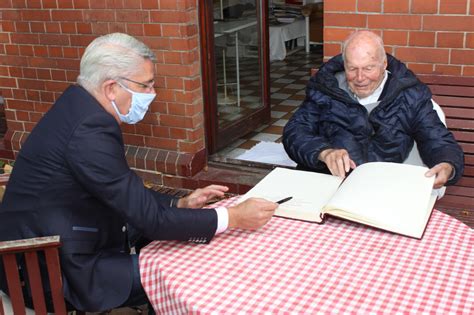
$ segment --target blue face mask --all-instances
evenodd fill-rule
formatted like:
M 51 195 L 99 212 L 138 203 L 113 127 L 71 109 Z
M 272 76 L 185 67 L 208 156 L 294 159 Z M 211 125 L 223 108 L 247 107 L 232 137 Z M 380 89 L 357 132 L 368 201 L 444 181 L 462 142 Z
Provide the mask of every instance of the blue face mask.
M 132 94 L 131 106 L 128 113 L 124 115 L 120 113 L 114 101 L 111 102 L 113 107 L 119 118 L 123 122 L 129 124 L 135 124 L 142 120 L 150 105 L 153 100 L 157 95 L 154 93 L 141 93 L 132 91 L 123 85 L 119 82 L 117 82 L 121 87 L 127 91 Z

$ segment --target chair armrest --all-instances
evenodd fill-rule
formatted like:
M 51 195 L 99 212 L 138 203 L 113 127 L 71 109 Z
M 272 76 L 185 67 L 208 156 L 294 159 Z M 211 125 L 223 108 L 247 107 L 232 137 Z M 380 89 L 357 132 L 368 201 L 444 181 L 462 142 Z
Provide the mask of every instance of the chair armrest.
M 17 240 L 7 241 L 0 242 L 0 254 L 9 253 L 23 252 L 28 251 L 34 251 L 40 249 L 44 249 L 50 247 L 59 247 L 61 244 L 59 234 L 54 236 L 49 236 L 33 238 Z

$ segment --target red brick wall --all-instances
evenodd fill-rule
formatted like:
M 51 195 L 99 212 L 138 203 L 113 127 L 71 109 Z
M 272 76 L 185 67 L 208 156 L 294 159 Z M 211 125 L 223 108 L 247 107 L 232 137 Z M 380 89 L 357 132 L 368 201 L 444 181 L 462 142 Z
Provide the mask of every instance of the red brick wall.
M 5 99 L 8 131 L 4 139 L 5 149 L 0 147 L 0 158 L 17 151 L 36 123 L 66 87 L 75 81 L 78 74 L 80 56 L 89 42 L 99 35 L 117 31 L 129 33 L 146 42 L 157 53 L 157 98 L 143 122 L 134 126 L 123 126 L 130 166 L 149 172 L 181 177 L 193 175 L 204 167 L 206 161 L 200 69 L 201 65 L 199 45 L 197 0 L 0 0 L 0 93 Z M 377 31 L 384 37 L 388 51 L 406 62 L 414 71 L 421 72 L 474 76 L 474 0 L 325 0 L 324 33 L 326 59 L 340 52 L 341 41 L 354 29 L 365 28 Z
M 0 59 L 0 93 L 5 99 L 8 130 L 4 140 L 6 148 L 17 152 L 21 145 L 37 122 L 66 87 L 75 81 L 78 75 L 80 57 L 86 47 L 96 36 L 112 32 L 125 32 L 142 40 L 154 50 L 157 56 L 156 77 L 157 97 L 142 123 L 122 126 L 127 147 L 127 157 L 131 166 L 148 171 L 175 175 L 188 176 L 202 169 L 205 161 L 204 123 L 201 89 L 197 0 L 28 0 L 0 0 Z
M 356 29 L 367 29 L 375 31 L 383 37 L 387 51 L 408 64 L 411 69 L 418 73 L 432 73 L 448 75 L 474 76 L 474 0 L 328 0 L 324 0 L 324 54 L 326 59 L 341 52 L 341 44 L 344 38 Z

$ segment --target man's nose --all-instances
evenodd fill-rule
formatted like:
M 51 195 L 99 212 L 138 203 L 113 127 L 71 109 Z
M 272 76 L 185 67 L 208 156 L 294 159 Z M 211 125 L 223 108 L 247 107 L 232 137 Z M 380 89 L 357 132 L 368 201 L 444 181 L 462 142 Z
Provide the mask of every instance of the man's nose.
M 365 77 L 364 78 L 363 71 L 361 70 L 357 70 L 356 77 L 357 81 L 363 81 Z

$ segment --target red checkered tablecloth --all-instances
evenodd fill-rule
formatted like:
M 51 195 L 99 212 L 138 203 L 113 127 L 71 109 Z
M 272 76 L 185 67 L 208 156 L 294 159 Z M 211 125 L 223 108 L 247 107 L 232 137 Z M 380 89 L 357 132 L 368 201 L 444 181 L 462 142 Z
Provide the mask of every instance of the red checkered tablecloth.
M 303 313 L 307 314 L 322 313 L 403 313 L 474 314 L 474 231 L 459 221 L 438 211 L 434 210 L 422 240 L 409 238 L 331 217 L 323 225 L 274 217 L 266 226 L 254 232 L 233 229 L 216 236 L 209 245 L 172 241 L 154 241 L 142 250 L 140 256 L 140 269 L 143 286 L 158 314 L 184 314 Z M 220 205 L 230 205 L 236 199 L 224 200 Z

